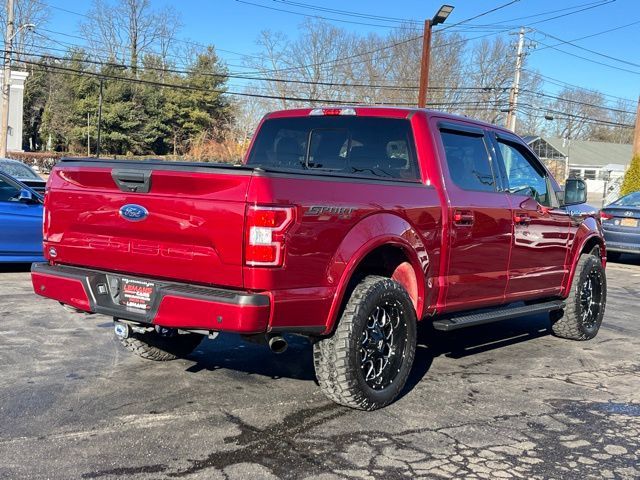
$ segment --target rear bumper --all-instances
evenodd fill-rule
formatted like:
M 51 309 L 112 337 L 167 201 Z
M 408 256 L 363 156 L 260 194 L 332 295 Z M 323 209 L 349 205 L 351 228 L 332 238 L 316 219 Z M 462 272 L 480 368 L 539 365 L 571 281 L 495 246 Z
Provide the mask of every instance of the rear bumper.
M 640 234 L 634 231 L 608 230 L 604 228 L 604 235 L 607 251 L 625 253 L 633 253 L 637 254 L 640 253 Z
M 261 333 L 267 331 L 271 313 L 271 300 L 269 295 L 151 280 L 156 284 L 156 292 L 150 310 L 145 312 L 138 309 L 125 307 L 114 301 L 108 286 L 110 278 L 118 276 L 103 271 L 63 266 L 52 266 L 45 263 L 37 263 L 32 266 L 32 283 L 36 294 L 53 299 L 83 311 L 102 314 L 138 322 L 177 328 L 237 332 L 238 333 Z
M 640 244 L 635 244 L 619 242 L 611 242 L 607 241 L 606 246 L 607 252 L 613 252 L 635 254 L 640 254 Z

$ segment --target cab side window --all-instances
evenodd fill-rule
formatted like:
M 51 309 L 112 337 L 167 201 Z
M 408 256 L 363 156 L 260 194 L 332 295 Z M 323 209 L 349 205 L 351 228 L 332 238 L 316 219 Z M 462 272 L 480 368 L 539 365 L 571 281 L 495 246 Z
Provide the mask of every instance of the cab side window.
M 19 201 L 20 190 L 19 189 L 0 178 L 0 202 L 15 202 Z
M 455 131 L 442 130 L 441 135 L 446 157 L 448 168 L 452 181 L 463 190 L 496 192 L 496 184 L 483 135 Z
M 524 151 L 523 147 L 516 144 L 498 139 L 498 144 L 504 165 L 508 183 L 508 192 L 512 194 L 532 196 L 539 204 L 546 206 L 550 206 L 550 198 L 545 170 L 536 165 L 535 159 L 528 159 L 529 155 Z

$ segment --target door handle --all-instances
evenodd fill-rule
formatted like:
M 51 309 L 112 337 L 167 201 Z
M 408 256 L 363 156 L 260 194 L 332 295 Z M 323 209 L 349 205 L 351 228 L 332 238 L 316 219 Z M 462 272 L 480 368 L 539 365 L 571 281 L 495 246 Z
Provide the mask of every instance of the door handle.
M 474 214 L 470 211 L 465 211 L 457 210 L 454 211 L 453 220 L 455 225 L 464 226 L 471 226 L 474 222 Z
M 513 219 L 516 224 L 523 225 L 529 224 L 531 222 L 531 218 L 528 214 L 524 213 L 516 213 L 513 218 Z

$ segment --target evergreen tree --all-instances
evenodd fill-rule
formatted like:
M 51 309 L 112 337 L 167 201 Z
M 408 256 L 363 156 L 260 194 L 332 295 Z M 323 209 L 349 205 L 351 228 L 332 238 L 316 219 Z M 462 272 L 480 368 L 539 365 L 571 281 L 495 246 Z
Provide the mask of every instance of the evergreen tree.
M 626 195 L 633 192 L 640 190 L 640 155 L 635 155 L 633 158 L 629 167 L 625 174 L 621 188 L 621 195 Z

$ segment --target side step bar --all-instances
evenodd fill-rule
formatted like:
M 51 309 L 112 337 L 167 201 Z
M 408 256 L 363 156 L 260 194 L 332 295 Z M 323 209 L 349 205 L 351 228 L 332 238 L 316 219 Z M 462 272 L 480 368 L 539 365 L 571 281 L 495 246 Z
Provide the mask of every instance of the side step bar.
M 561 300 L 551 301 L 517 307 L 506 307 L 478 313 L 469 313 L 458 316 L 441 319 L 434 321 L 433 325 L 436 330 L 444 331 L 448 331 L 500 321 L 522 316 L 547 312 L 554 310 L 565 308 L 565 301 Z

